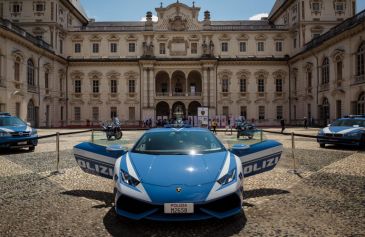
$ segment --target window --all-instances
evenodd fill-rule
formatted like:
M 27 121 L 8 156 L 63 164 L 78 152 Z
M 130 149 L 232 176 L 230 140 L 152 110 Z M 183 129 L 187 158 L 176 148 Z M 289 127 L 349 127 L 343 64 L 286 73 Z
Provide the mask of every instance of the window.
M 222 111 L 223 109 L 223 115 L 225 116 L 229 116 L 229 107 L 227 106 L 223 106 Z
M 39 40 L 43 40 L 43 35 L 42 34 L 38 34 L 34 36 Z
M 262 52 L 264 51 L 264 42 L 258 42 L 257 45 L 257 51 Z
M 197 51 L 198 45 L 197 43 L 191 43 L 191 54 L 197 54 L 197 53 L 198 49 Z
M 117 107 L 111 107 L 110 110 L 110 116 L 113 120 L 113 118 L 117 117 Z
M 12 6 L 12 11 L 13 13 L 17 13 L 21 12 L 21 8 L 20 4 L 16 3 L 15 2 Z
M 129 107 L 129 121 L 134 121 L 135 119 L 135 107 Z
M 224 52 L 228 52 L 228 43 L 226 42 L 222 42 L 221 45 L 221 51 Z
M 95 53 L 99 53 L 99 43 L 93 43 L 92 46 L 92 52 Z
M 277 41 L 276 44 L 276 51 L 278 52 L 282 52 L 283 50 L 283 42 L 281 41 Z
M 240 109 L 240 116 L 244 117 L 244 119 L 247 119 L 247 106 L 241 106 Z
M 110 49 L 111 53 L 116 53 L 117 51 L 117 43 L 111 43 L 110 45 Z
M 159 53 L 163 55 L 166 54 L 166 47 L 165 43 L 160 43 L 159 46 Z
M 76 93 L 81 93 L 81 80 L 75 80 L 74 91 Z
M 322 79 L 321 84 L 328 84 L 329 82 L 329 59 L 326 57 L 323 61 L 321 71 L 322 75 Z
M 258 110 L 259 108 L 259 115 L 258 116 L 259 120 L 264 120 L 265 118 L 265 106 L 259 106 Z
M 93 93 L 99 93 L 99 80 L 93 80 L 92 83 L 93 89 L 92 87 Z
M 111 80 L 111 88 L 110 86 L 111 91 L 109 92 L 113 93 L 117 93 L 117 80 Z
M 240 52 L 246 52 L 246 42 L 240 42 L 239 46 L 240 50 Z
M 60 92 L 63 92 L 63 79 L 64 78 L 60 77 L 59 82 L 59 86 Z
M 60 108 L 60 120 L 63 121 L 64 119 L 64 108 L 62 105 Z
M 276 109 L 276 118 L 277 120 L 281 120 L 283 117 L 283 106 L 277 106 Z
M 76 121 L 80 121 L 81 119 L 81 111 L 80 107 L 74 107 L 74 120 Z M 61 118 L 63 115 L 62 113 Z
M 307 87 L 310 88 L 312 87 L 312 71 L 308 71 L 307 74 Z
M 50 71 L 46 70 L 44 75 L 45 81 L 45 88 L 48 89 L 49 87 L 49 72 Z
M 20 79 L 20 60 L 21 59 L 17 58 L 14 63 L 14 80 L 19 81 Z
M 322 34 L 318 33 L 313 33 L 312 36 L 313 39 L 318 37 Z
M 342 81 L 343 77 L 343 63 L 342 61 L 338 61 L 336 64 L 337 70 L 337 79 L 338 81 Z
M 265 90 L 264 79 L 258 79 L 258 92 L 265 92 Z
M 336 13 L 340 13 L 344 12 L 345 9 L 344 4 L 343 2 L 336 2 L 335 5 L 335 9 Z
M 129 52 L 135 52 L 136 51 L 136 47 L 135 43 L 129 43 Z
M 37 3 L 35 7 L 35 9 L 37 12 L 41 12 L 45 11 L 45 5 L 42 3 Z
M 135 93 L 135 80 L 129 80 L 128 83 L 129 93 Z
M 342 116 L 342 101 L 340 100 L 336 100 L 336 118 L 341 118 Z
M 365 42 L 363 42 L 360 46 L 358 50 L 357 49 L 356 62 L 356 72 L 357 76 L 364 76 L 365 74 Z
M 223 79 L 222 82 L 222 92 L 229 92 L 229 80 L 227 79 Z
M 357 104 L 357 114 L 365 114 L 365 92 L 364 92 L 360 94 Z
M 16 116 L 19 117 L 20 117 L 21 105 L 18 101 L 15 105 L 16 105 Z
M 307 116 L 310 120 L 312 117 L 311 108 L 311 104 L 307 104 Z
M 35 74 L 33 61 L 30 58 L 27 62 L 27 81 L 28 85 L 35 86 Z
M 74 46 L 74 49 L 75 53 L 81 53 L 81 44 L 80 43 L 76 43 Z
M 320 3 L 318 2 L 313 2 L 312 5 L 312 10 L 316 12 L 319 12 L 320 10 Z
M 276 92 L 282 92 L 283 91 L 282 88 L 283 84 L 283 80 L 281 79 L 276 79 Z
M 99 121 L 99 107 L 92 107 L 92 120 L 95 121 Z
M 60 54 L 63 54 L 63 41 L 61 38 L 59 42 L 60 46 Z
M 2 103 L 0 103 L 0 112 L 6 112 L 6 104 Z
M 240 92 L 246 92 L 246 88 L 247 90 L 246 85 L 246 79 L 240 79 Z
M 297 38 L 294 38 L 293 41 L 293 45 L 294 49 L 297 48 Z

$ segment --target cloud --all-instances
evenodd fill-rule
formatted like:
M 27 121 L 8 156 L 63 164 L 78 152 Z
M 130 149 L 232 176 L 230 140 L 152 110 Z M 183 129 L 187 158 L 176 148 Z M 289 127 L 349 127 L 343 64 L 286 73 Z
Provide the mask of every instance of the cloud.
M 262 17 L 268 17 L 269 14 L 267 13 L 260 13 L 258 14 L 257 14 L 249 18 L 249 20 L 261 20 Z
M 152 21 L 155 22 L 159 21 L 158 20 L 158 17 L 154 15 L 152 17 Z M 140 21 L 146 22 L 144 21 L 146 21 L 146 17 L 142 17 Z

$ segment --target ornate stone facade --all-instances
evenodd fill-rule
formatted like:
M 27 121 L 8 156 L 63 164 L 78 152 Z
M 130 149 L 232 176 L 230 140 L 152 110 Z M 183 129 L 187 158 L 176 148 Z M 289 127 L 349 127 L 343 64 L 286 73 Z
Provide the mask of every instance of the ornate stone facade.
M 88 19 L 79 6 L 78 1 L 64 0 L 43 1 L 44 8 L 32 6 L 37 2 L 26 0 L 1 2 L 0 55 L 0 110 L 12 112 L 40 127 L 79 126 L 94 124 L 117 115 L 126 123 L 137 124 L 139 120 L 174 117 L 177 110 L 186 117 L 196 115 L 198 106 L 207 106 L 211 117 L 224 115 L 233 117 L 244 116 L 248 119 L 254 119 L 258 125 L 279 125 L 278 121 L 283 118 L 292 123 L 301 122 L 304 117 L 310 117 L 319 123 L 324 123 L 337 117 L 352 113 L 364 113 L 365 70 L 364 65 L 365 53 L 364 32 L 365 12 L 355 15 L 356 1 L 352 0 L 316 1 L 278 0 L 275 4 L 269 18 L 256 21 L 213 21 L 209 11 L 205 11 L 203 21 L 199 21 L 200 8 L 179 3 L 157 8 L 158 22 L 152 22 L 152 12 L 147 12 L 145 22 L 97 22 Z

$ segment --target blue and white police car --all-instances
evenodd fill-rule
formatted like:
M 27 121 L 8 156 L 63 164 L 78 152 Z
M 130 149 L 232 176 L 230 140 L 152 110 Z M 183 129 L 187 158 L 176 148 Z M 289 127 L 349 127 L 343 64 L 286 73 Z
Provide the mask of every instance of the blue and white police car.
M 354 115 L 338 119 L 331 124 L 324 128 L 319 131 L 318 136 L 321 136 L 321 138 L 317 138 L 317 142 L 321 145 L 319 146 L 323 148 L 327 145 L 325 144 L 346 145 L 357 146 L 361 147 L 365 147 L 365 115 Z
M 17 117 L 13 116 L 9 113 L 0 112 L 0 148 L 29 148 L 30 151 L 34 151 L 36 145 L 37 147 L 38 139 L 31 139 L 38 137 L 37 130 L 32 128 L 28 124 Z

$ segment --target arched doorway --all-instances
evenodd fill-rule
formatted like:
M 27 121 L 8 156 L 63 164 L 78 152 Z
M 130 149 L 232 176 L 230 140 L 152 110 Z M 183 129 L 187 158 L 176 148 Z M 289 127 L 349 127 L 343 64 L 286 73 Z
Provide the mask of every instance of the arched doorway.
M 156 96 L 169 96 L 170 86 L 170 81 L 168 73 L 164 71 L 161 71 L 156 74 L 155 82 L 156 88 L 155 87 Z
M 320 117 L 322 125 L 327 125 L 330 121 L 330 105 L 328 100 L 325 96 L 325 98 L 323 98 L 322 105 L 320 107 Z
M 359 97 L 358 99 L 357 108 L 357 114 L 361 115 L 365 115 L 365 92 L 362 92 Z
M 186 118 L 186 108 L 184 104 L 185 103 L 183 103 L 179 101 L 175 103 L 174 103 L 172 107 L 172 117 L 175 119 L 181 118 L 184 119 Z
M 159 119 L 160 116 L 162 120 L 165 117 L 169 118 L 170 116 L 170 111 L 169 104 L 163 101 L 161 102 L 159 102 L 156 106 L 156 115 Z
M 185 74 L 181 71 L 175 71 L 172 75 L 171 81 L 172 85 L 172 92 L 173 96 L 185 96 L 186 90 L 186 81 Z
M 201 104 L 199 102 L 195 101 L 194 101 L 190 103 L 188 107 L 188 116 L 197 116 L 198 114 L 198 107 L 201 107 Z
M 202 77 L 199 71 L 193 71 L 189 73 L 188 78 L 188 88 L 187 88 L 189 96 L 200 96 L 202 92 Z
M 35 126 L 36 124 L 36 114 L 35 107 L 33 101 L 34 100 L 30 100 L 28 103 L 27 108 L 27 122 L 28 122 L 32 125 L 30 126 Z

